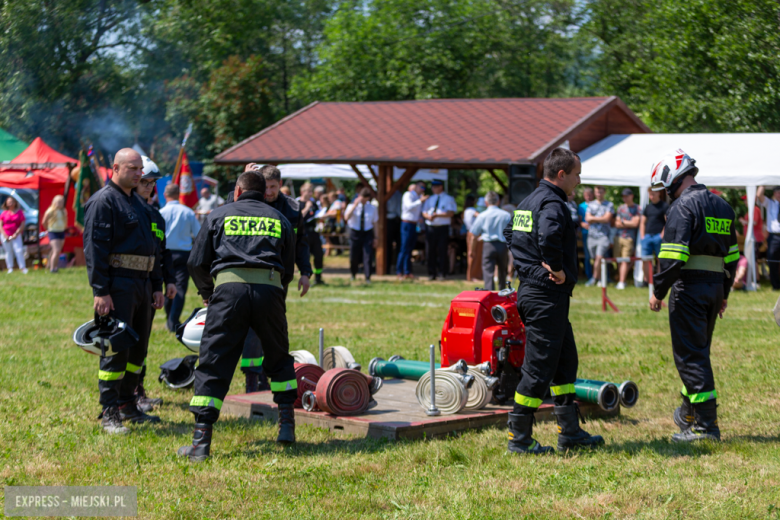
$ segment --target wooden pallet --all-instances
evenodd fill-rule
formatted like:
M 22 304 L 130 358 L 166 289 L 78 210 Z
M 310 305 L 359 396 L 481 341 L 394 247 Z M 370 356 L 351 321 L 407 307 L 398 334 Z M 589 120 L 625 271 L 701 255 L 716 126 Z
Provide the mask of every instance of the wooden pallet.
M 483 410 L 453 415 L 427 416 L 417 401 L 415 395 L 416 381 L 386 380 L 383 387 L 374 397 L 378 403 L 376 407 L 359 416 L 339 417 L 323 412 L 308 412 L 296 408 L 296 423 L 308 424 L 327 429 L 332 432 L 372 438 L 411 439 L 446 435 L 450 433 L 500 424 L 505 426 L 510 407 L 489 405 Z M 222 413 L 252 419 L 278 421 L 278 411 L 269 391 L 227 396 L 222 407 Z M 596 405 L 588 403 L 579 403 L 583 414 L 592 417 L 617 416 L 620 412 L 619 408 L 611 412 L 605 412 Z M 553 406 L 551 402 L 545 402 L 536 414 L 537 421 L 553 421 Z

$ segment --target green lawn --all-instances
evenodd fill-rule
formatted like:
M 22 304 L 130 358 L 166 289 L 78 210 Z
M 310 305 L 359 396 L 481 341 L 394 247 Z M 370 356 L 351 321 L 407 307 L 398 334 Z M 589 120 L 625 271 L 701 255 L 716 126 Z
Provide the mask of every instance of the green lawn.
M 713 360 L 720 401 L 721 445 L 677 446 L 668 441 L 675 428 L 671 418 L 681 384 L 673 363 L 666 313 L 654 314 L 646 309 L 647 290 L 610 291 L 621 314 L 601 313 L 599 288 L 576 288 L 571 317 L 579 347 L 581 376 L 618 381 L 631 378 L 640 385 L 640 403 L 617 419 L 589 422 L 585 429 L 604 436 L 608 445 L 598 452 L 528 458 L 507 455 L 505 429 L 494 428 L 428 441 L 390 442 L 338 437 L 324 430 L 299 425 L 297 446 L 285 449 L 275 444 L 276 427 L 272 424 L 225 417 L 216 425 L 212 460 L 198 465 L 177 458 L 174 450 L 190 441 L 192 417 L 186 408 L 192 391 L 165 390 L 156 380 L 160 363 L 188 352 L 164 329 L 164 312 L 156 315 L 149 356 L 149 393 L 165 398 L 161 425 L 134 427 L 130 436 L 108 437 L 98 428 L 97 361 L 71 343 L 72 330 L 91 317 L 91 294 L 84 269 L 71 269 L 52 275 L 40 271 L 2 276 L 0 282 L 0 476 L 3 485 L 138 485 L 139 517 L 158 518 L 514 518 L 780 518 L 780 332 L 770 313 L 778 294 L 767 291 L 733 294 L 727 314 L 715 331 Z M 291 293 L 288 309 L 291 348 L 316 351 L 318 327 L 326 327 L 326 345 L 345 345 L 365 368 L 372 357 L 400 354 L 409 359 L 425 359 L 428 344 L 437 342 L 451 297 L 475 284 L 375 282 L 371 287 L 341 279 L 313 289 L 303 300 Z M 536 436 L 545 444 L 556 444 L 553 424 L 539 424 Z M 191 286 L 185 314 L 197 304 L 197 294 Z M 236 376 L 231 391 L 240 392 L 244 378 Z

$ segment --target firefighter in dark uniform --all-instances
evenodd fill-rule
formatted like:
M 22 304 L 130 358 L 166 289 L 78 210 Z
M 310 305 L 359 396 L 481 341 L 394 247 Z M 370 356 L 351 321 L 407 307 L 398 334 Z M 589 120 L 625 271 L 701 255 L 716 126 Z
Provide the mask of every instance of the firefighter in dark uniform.
M 139 184 L 143 165 L 141 156 L 132 149 L 121 149 L 115 156 L 112 179 L 89 199 L 85 207 L 84 246 L 89 282 L 93 289 L 95 312 L 99 315 L 110 315 L 124 322 L 138 334 L 140 341 L 131 349 L 100 360 L 99 383 L 102 425 L 105 431 L 112 433 L 127 433 L 121 422 L 159 422 L 159 417 L 147 415 L 137 408 L 134 392 L 145 360 L 151 323 L 152 304 L 159 309 L 163 304 L 162 279 L 153 272 L 158 247 L 154 236 L 152 208 L 132 190 Z
M 534 192 L 519 204 L 511 222 L 504 230 L 521 284 L 518 290 L 518 309 L 526 331 L 525 358 L 516 392 L 513 412 L 509 414 L 509 451 L 516 453 L 542 454 L 555 452 L 553 448 L 542 446 L 532 437 L 534 414 L 549 390 L 555 401 L 554 413 L 558 422 L 558 450 L 596 446 L 604 443 L 602 436 L 592 436 L 580 428 L 574 385 L 578 366 L 577 348 L 568 316 L 572 291 L 577 281 L 578 271 L 576 245 L 576 230 L 566 203 L 570 194 L 580 182 L 581 163 L 578 156 L 568 149 L 556 148 L 544 161 L 544 178 Z
M 281 184 L 281 173 L 278 168 L 272 165 L 261 166 L 253 163 L 246 165 L 245 171 L 251 171 L 263 176 L 266 182 L 265 202 L 283 214 L 292 225 L 296 240 L 295 251 L 295 261 L 300 273 L 298 288 L 301 298 L 308 292 L 310 284 L 309 280 L 312 274 L 308 241 L 306 236 L 305 221 L 298 201 L 280 192 Z M 247 393 L 270 389 L 265 375 L 262 370 L 263 354 L 262 342 L 250 328 L 245 343 L 241 363 L 241 367 L 245 375 Z M 285 294 L 288 289 L 285 284 Z
M 266 352 L 261 366 L 270 379 L 274 402 L 278 405 L 280 430 L 277 442 L 288 443 L 295 442 L 295 428 L 293 404 L 297 397 L 297 386 L 293 359 L 289 351 L 284 288 L 294 277 L 295 241 L 293 227 L 283 215 L 264 202 L 265 180 L 254 172 L 245 172 L 239 178 L 234 192 L 235 201 L 216 209 L 209 214 L 196 239 L 187 265 L 208 312 L 201 343 L 194 387 L 195 394 L 189 405 L 196 421 L 192 445 L 180 448 L 178 454 L 194 460 L 203 460 L 209 456 L 212 431 L 242 352 L 248 329 L 253 329 L 263 343 Z
M 152 216 L 153 222 L 152 227 L 157 247 L 155 266 L 152 272 L 152 279 L 163 279 L 165 286 L 165 295 L 170 301 L 176 296 L 175 275 L 173 269 L 173 261 L 171 251 L 166 248 L 166 223 L 159 211 L 152 203 L 155 184 L 161 177 L 158 167 L 150 158 L 142 155 L 143 167 L 143 173 L 135 192 L 147 202 L 152 210 Z M 134 392 L 138 408 L 144 412 L 149 412 L 162 404 L 162 398 L 149 398 L 143 385 L 147 369 L 147 364 L 145 358 L 139 377 L 138 384 Z M 156 309 L 153 305 L 150 321 L 150 332 Z
M 657 191 L 665 189 L 673 200 L 669 209 L 659 258 L 660 272 L 654 276 L 654 292 L 650 300 L 650 309 L 659 313 L 664 298 L 671 288 L 668 306 L 673 352 L 676 366 L 683 383 L 681 406 L 674 411 L 673 419 L 682 432 L 672 435 L 673 442 L 688 442 L 706 439 L 720 441 L 720 432 L 717 420 L 717 396 L 710 356 L 711 342 L 717 317 L 725 312 L 739 257 L 734 211 L 722 198 L 713 194 L 703 185 L 696 183 L 695 178 L 698 170 L 693 159 L 679 149 L 666 157 L 653 167 L 651 178 L 652 188 Z
M 304 230 L 310 253 L 314 257 L 313 273 L 315 278 L 314 285 L 326 285 L 322 278 L 323 268 L 324 252 L 320 234 L 316 230 L 317 221 L 316 216 L 319 206 L 319 202 L 313 199 L 313 192 L 311 183 L 307 182 L 301 188 L 301 196 L 298 201 L 300 206 L 304 221 Z

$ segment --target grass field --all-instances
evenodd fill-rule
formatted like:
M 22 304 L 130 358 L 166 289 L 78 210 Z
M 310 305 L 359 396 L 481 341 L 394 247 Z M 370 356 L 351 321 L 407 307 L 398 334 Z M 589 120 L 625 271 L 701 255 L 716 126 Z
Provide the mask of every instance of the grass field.
M 618 381 L 631 378 L 640 386 L 640 403 L 617 419 L 589 422 L 585 429 L 605 437 L 607 446 L 597 452 L 526 458 L 506 455 L 506 430 L 494 428 L 428 441 L 392 442 L 337 437 L 309 426 L 298 426 L 298 445 L 286 449 L 275 444 L 276 425 L 225 417 L 216 425 L 212 460 L 196 465 L 176 457 L 175 449 L 190 442 L 193 419 L 187 408 L 192 391 L 168 391 L 155 381 L 160 363 L 187 353 L 164 328 L 164 313 L 157 313 L 150 345 L 148 388 L 153 396 L 164 397 L 160 426 L 133 426 L 130 436 L 104 436 L 97 423 L 97 360 L 72 345 L 72 330 L 91 317 L 91 294 L 84 269 L 71 269 L 52 275 L 40 271 L 0 277 L 0 479 L 3 485 L 138 485 L 139 516 L 147 518 L 509 518 L 780 518 L 780 332 L 770 313 L 778 294 L 767 291 L 733 294 L 727 315 L 716 327 L 713 351 L 723 443 L 681 447 L 668 441 L 675 428 L 671 418 L 681 384 L 672 359 L 667 316 L 646 310 L 647 290 L 611 291 L 621 314 L 602 314 L 598 288 L 576 288 L 571 317 L 579 348 L 581 376 Z M 451 297 L 474 286 L 465 282 L 415 283 L 375 282 L 370 286 L 334 278 L 302 299 L 291 293 L 287 306 L 291 348 L 316 351 L 318 327 L 326 328 L 326 345 L 345 345 L 365 368 L 372 357 L 400 354 L 409 359 L 425 359 L 428 345 L 437 341 Z M 545 422 L 537 427 L 538 440 L 555 445 L 554 425 Z M 197 305 L 197 294 L 191 286 L 184 314 Z M 230 390 L 240 392 L 244 383 L 239 371 Z

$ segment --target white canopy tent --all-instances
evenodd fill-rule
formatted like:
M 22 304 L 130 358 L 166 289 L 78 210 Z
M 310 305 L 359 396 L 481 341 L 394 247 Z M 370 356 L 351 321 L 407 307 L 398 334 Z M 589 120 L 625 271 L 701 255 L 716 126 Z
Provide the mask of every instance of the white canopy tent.
M 710 187 L 747 187 L 748 229 L 752 229 L 757 187 L 761 185 L 780 185 L 780 133 L 703 134 L 699 133 L 684 134 L 642 134 L 612 135 L 579 152 L 582 162 L 582 183 L 593 185 L 624 186 L 639 186 L 642 208 L 647 204 L 651 167 L 665 155 L 681 148 L 695 160 L 699 170 L 696 180 Z M 753 234 L 747 233 L 744 252 L 750 263 L 748 286 L 755 289 L 756 272 Z

